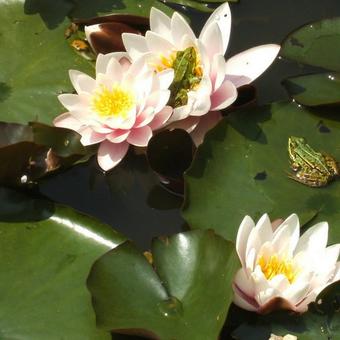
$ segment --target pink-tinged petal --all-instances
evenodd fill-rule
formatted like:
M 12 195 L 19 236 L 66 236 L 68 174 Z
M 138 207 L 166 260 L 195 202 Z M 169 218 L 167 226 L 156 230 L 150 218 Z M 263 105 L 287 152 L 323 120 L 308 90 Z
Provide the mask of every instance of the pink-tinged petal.
M 235 288 L 234 290 L 234 294 L 233 303 L 239 307 L 245 310 L 253 312 L 257 311 L 257 309 L 254 305 L 250 303 L 241 296 Z
M 132 129 L 127 139 L 128 142 L 133 145 L 141 147 L 144 147 L 148 145 L 148 143 L 152 136 L 152 130 L 149 126 L 145 126 L 140 128 Z
M 237 98 L 237 90 L 233 83 L 227 80 L 225 80 L 216 92 L 213 93 L 211 97 L 211 109 L 212 111 L 216 111 L 224 109 L 231 105 Z
M 145 109 L 137 116 L 136 121 L 134 125 L 134 128 L 138 128 L 149 124 L 154 118 L 155 114 L 155 109 L 154 111 L 153 107 L 148 107 Z
M 213 58 L 216 54 L 220 55 L 224 55 L 223 42 L 222 33 L 217 23 L 214 22 L 210 25 L 209 25 L 200 38 L 201 41 L 205 47 L 210 60 L 214 59 Z
M 130 134 L 130 130 L 114 130 L 116 131 L 112 131 L 110 134 L 106 135 L 106 139 L 111 142 L 114 143 L 121 143 L 125 141 L 129 135 Z
M 166 127 L 170 130 L 178 129 L 182 129 L 190 133 L 196 128 L 199 123 L 202 117 L 190 116 L 185 119 L 177 121 L 175 121 Z
M 310 252 L 317 253 L 326 247 L 328 239 L 328 231 L 329 227 L 327 222 L 320 222 L 307 230 L 300 238 L 294 253 L 297 254 L 300 252 Z
M 81 122 L 74 118 L 71 114 L 67 112 L 56 117 L 53 121 L 54 126 L 62 128 L 72 129 L 70 130 L 78 131 L 83 125 Z
M 159 80 L 159 89 L 162 90 L 167 90 L 170 86 L 173 81 L 174 77 L 174 70 L 172 69 L 167 69 L 163 71 L 158 73 L 157 75 Z
M 234 283 L 242 292 L 248 296 L 253 297 L 255 293 L 254 284 L 252 279 L 248 275 L 245 269 L 243 268 L 242 268 L 237 271 L 237 272 L 234 279 Z
M 94 79 L 89 76 L 88 75 L 76 70 L 70 70 L 69 72 L 69 76 L 73 86 L 78 94 L 80 94 L 84 92 L 87 93 L 92 93 L 96 85 L 96 83 Z
M 91 127 L 95 132 L 103 134 L 109 134 L 113 131 L 112 128 L 108 127 L 104 125 L 92 125 Z
M 251 231 L 255 226 L 254 222 L 250 216 L 245 216 L 241 223 L 237 234 L 236 243 L 236 250 L 242 266 L 244 268 L 246 267 L 245 262 L 246 252 L 246 248 L 249 235 Z
M 140 35 L 128 33 L 122 33 L 122 38 L 125 48 L 132 59 L 132 60 L 136 60 L 137 59 L 145 53 L 149 52 L 148 48 L 145 37 L 144 37 Z
M 300 225 L 298 217 L 296 214 L 292 214 L 277 228 L 274 234 L 272 245 L 280 255 L 292 257 L 294 251 L 299 240 L 300 230 Z
M 215 55 L 213 59 L 210 75 L 213 91 L 214 92 L 220 87 L 225 79 L 225 61 L 224 56 L 220 55 Z
M 184 36 L 188 36 L 191 40 L 195 40 L 196 38 L 194 33 L 189 25 L 183 17 L 177 12 L 175 12 L 172 17 L 171 20 L 171 26 L 172 40 L 173 42 L 177 42 L 181 40 Z
M 166 14 L 154 7 L 152 7 L 150 13 L 150 27 L 151 31 L 161 35 L 166 38 L 170 39 L 171 37 L 171 20 Z
M 156 130 L 161 128 L 166 124 L 170 117 L 173 111 L 172 107 L 168 106 L 166 106 L 163 110 L 159 112 L 155 115 L 153 120 L 149 123 L 149 125 L 152 130 Z
M 203 143 L 206 133 L 216 126 L 222 119 L 223 118 L 220 112 L 221 111 L 212 111 L 200 117 L 199 116 L 200 120 L 199 123 L 196 128 L 192 131 L 191 136 L 196 146 L 198 146 Z
M 96 144 L 105 140 L 106 135 L 95 132 L 90 128 L 86 128 L 79 131 L 79 132 L 81 135 L 81 143 L 85 146 Z
M 279 45 L 271 44 L 255 47 L 240 53 L 227 60 L 225 70 L 227 76 L 230 80 L 234 82 L 237 87 L 248 84 L 253 81 L 263 73 L 273 62 L 279 53 L 280 47 Z
M 163 54 L 170 53 L 174 49 L 174 45 L 169 41 L 164 38 L 160 35 L 156 33 L 149 31 L 147 31 L 145 36 L 146 42 L 148 49 L 154 53 L 159 53 Z
M 127 152 L 129 147 L 129 144 L 125 142 L 117 144 L 109 142 L 110 141 L 104 140 L 100 145 L 98 152 L 97 160 L 100 167 L 105 171 L 107 171 L 113 168 L 123 159 Z
M 294 283 L 291 286 L 283 292 L 283 297 L 289 301 L 292 305 L 296 305 L 298 304 L 306 297 L 310 290 L 310 283 L 307 281 L 303 282 L 302 281 Z
M 222 33 L 222 37 L 223 47 L 222 54 L 226 54 L 225 53 L 227 49 L 230 37 L 231 28 L 231 24 L 232 18 L 230 8 L 228 3 L 226 2 L 217 8 L 212 14 L 208 20 L 205 24 L 201 32 L 199 39 L 201 39 L 205 34 L 211 24 L 216 23 L 217 23 L 219 28 Z

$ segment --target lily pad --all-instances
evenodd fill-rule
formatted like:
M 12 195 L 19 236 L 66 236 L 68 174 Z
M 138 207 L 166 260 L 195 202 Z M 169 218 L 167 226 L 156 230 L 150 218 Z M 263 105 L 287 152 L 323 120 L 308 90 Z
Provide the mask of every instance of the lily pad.
M 203 339 L 217 339 L 224 322 L 232 298 L 231 283 L 238 264 L 233 244 L 216 235 L 211 231 L 192 231 L 167 238 L 153 240 L 152 249 L 153 267 L 148 261 L 130 242 L 124 243 L 100 258 L 93 266 L 88 281 L 88 285 L 93 297 L 93 303 L 97 318 L 98 327 L 107 331 L 111 330 L 131 334 L 139 334 L 158 339 Z
M 322 73 L 318 74 L 308 75 L 289 78 L 282 83 L 290 95 L 299 103 L 308 106 L 316 106 L 340 104 L 340 75 L 337 73 Z
M 15 186 L 28 184 L 40 178 L 61 168 L 65 168 L 74 164 L 88 160 L 95 150 L 93 147 L 85 148 L 80 142 L 80 135 L 71 130 L 53 127 L 38 123 L 32 123 L 29 125 L 24 125 L 13 123 L 8 123 L 0 122 L 0 183 L 4 185 L 11 185 Z
M 305 64 L 322 67 L 329 70 L 340 71 L 340 17 L 322 20 L 317 22 L 314 22 L 304 26 L 288 35 L 282 44 L 281 55 L 286 58 Z
M 192 166 L 185 177 L 186 183 L 186 200 L 183 211 L 184 217 L 192 228 L 206 229 L 210 228 L 230 240 L 235 240 L 239 225 L 245 214 L 257 219 L 264 213 L 269 213 L 272 219 L 283 218 L 295 212 L 299 215 L 301 224 L 305 224 L 314 218 L 313 223 L 324 219 L 330 223 L 329 243 L 338 243 L 340 239 L 339 219 L 340 189 L 340 180 L 333 182 L 322 188 L 312 188 L 292 180 L 288 176 L 290 169 L 287 147 L 288 137 L 293 136 L 305 137 L 307 141 L 314 149 L 328 153 L 340 161 L 340 123 L 338 113 L 333 108 L 319 109 L 307 109 L 294 103 L 282 102 L 254 109 L 250 109 L 233 113 L 208 134 L 203 145 L 198 150 Z
M 48 29 L 39 15 L 26 15 L 24 11 L 24 1 L 18 0 L 0 0 L 0 33 L 2 45 L 0 57 L 0 83 L 7 88 L 7 95 L 0 100 L 0 120 L 9 122 L 26 123 L 32 121 L 38 121 L 44 123 L 51 123 L 53 119 L 64 110 L 57 98 L 58 94 L 65 92 L 72 92 L 72 87 L 68 77 L 68 69 L 77 69 L 87 72 L 91 72 L 91 66 L 82 58 L 73 52 L 64 37 L 64 31 L 70 23 L 67 18 L 56 29 Z
M 1 200 L 0 215 L 0 245 L 1 249 L 0 266 L 0 287 L 2 294 L 0 310 L 0 338 L 5 339 L 25 339 L 30 340 L 63 339 L 89 339 L 98 340 L 111 339 L 110 334 L 96 328 L 95 317 L 91 304 L 91 297 L 86 288 L 86 278 L 91 266 L 96 259 L 125 240 L 123 236 L 115 232 L 112 228 L 69 208 L 55 204 L 49 201 L 30 197 L 10 190 L 0 189 Z

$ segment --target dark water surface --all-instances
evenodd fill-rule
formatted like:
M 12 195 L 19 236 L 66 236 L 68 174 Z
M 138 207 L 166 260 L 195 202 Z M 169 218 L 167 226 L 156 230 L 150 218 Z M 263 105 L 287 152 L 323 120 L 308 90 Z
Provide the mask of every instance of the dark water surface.
M 131 152 L 126 160 L 120 165 L 105 175 L 101 172 L 94 159 L 89 164 L 77 166 L 59 175 L 41 181 L 41 192 L 55 201 L 65 204 L 96 217 L 128 236 L 143 249 L 149 248 L 151 239 L 156 236 L 176 233 L 186 229 L 185 223 L 181 217 L 180 212 L 181 198 L 174 196 L 166 191 L 159 185 L 157 177 L 151 172 L 143 156 L 136 156 Z M 233 19 L 231 39 L 227 53 L 227 57 L 257 45 L 269 43 L 280 43 L 285 36 L 292 30 L 308 22 L 335 16 L 340 16 L 340 0 L 240 0 L 239 4 L 231 4 Z M 275 64 L 254 84 L 258 87 L 259 103 L 263 103 L 288 98 L 280 83 L 285 77 L 306 72 L 311 70 L 284 60 L 277 60 Z M 197 12 L 185 11 L 192 18 L 195 29 L 198 33 L 208 17 Z

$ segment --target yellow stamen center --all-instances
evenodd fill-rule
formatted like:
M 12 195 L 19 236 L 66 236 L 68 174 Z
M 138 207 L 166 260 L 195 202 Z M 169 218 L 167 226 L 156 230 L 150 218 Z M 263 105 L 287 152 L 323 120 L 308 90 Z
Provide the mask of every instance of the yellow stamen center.
M 291 284 L 296 278 L 297 274 L 297 270 L 292 261 L 290 260 L 280 258 L 276 255 L 273 255 L 268 258 L 261 256 L 256 263 L 260 266 L 263 273 L 268 280 L 269 280 L 280 274 L 285 275 L 288 280 Z
M 120 84 L 116 84 L 110 89 L 106 87 L 107 86 L 102 85 L 100 90 L 93 96 L 92 101 L 93 109 L 99 116 L 108 118 L 114 116 L 120 116 L 125 119 L 135 103 L 135 99 L 134 94 L 130 91 L 124 88 Z

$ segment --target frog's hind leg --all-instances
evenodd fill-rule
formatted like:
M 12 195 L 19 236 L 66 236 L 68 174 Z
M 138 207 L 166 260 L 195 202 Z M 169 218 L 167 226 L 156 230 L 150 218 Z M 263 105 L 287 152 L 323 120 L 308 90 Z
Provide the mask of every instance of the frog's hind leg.
M 339 164 L 331 155 L 324 153 L 323 152 L 323 156 L 327 165 L 327 166 L 330 170 L 334 176 L 340 176 L 340 169 Z
M 310 187 L 317 188 L 323 187 L 327 185 L 329 182 L 329 180 L 327 179 L 317 178 L 311 174 L 306 173 L 302 175 L 300 174 L 292 174 L 288 173 L 288 177 L 293 180 L 300 183 Z

